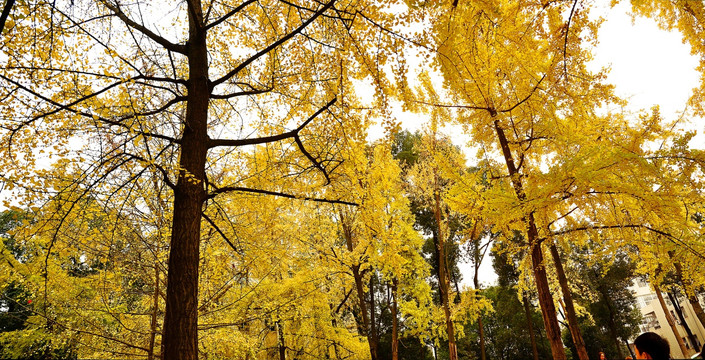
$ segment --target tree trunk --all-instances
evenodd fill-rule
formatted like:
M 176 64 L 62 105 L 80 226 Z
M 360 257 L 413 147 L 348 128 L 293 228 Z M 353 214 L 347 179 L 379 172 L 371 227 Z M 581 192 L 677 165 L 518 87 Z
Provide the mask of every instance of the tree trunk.
M 358 304 L 362 318 L 362 332 L 367 338 L 370 350 L 371 360 L 377 360 L 377 351 L 376 344 L 372 336 L 370 322 L 368 315 L 366 299 L 362 279 L 363 277 L 360 270 L 360 264 L 355 264 L 351 266 L 353 274 L 358 300 Z M 343 234 L 345 238 L 348 251 L 352 253 L 354 249 L 353 242 L 353 237 L 351 225 L 346 223 L 346 219 L 341 212 L 341 222 L 343 229 Z
M 481 317 L 478 317 L 478 324 L 479 336 L 481 355 L 481 360 L 486 360 L 485 338 L 483 325 Z M 473 281 L 475 290 L 479 292 L 479 280 L 478 276 L 479 268 L 479 245 L 476 252 L 475 250 L 474 263 L 475 269 Z
M 572 298 L 560 256 L 555 243 L 551 243 L 550 247 L 550 251 L 553 259 L 562 293 L 563 293 L 564 305 L 566 312 L 568 324 L 572 339 L 577 351 L 579 360 L 589 360 L 587 352 L 583 338 L 579 328 L 578 322 L 573 303 Z
M 683 290 L 696 315 L 702 326 L 705 330 L 705 312 L 697 298 L 697 296 L 695 293 L 692 282 L 684 277 L 681 264 L 677 261 L 673 259 L 673 255 L 672 252 L 669 252 L 669 256 L 673 261 L 677 276 Z
M 554 360 L 565 360 L 566 356 L 561 337 L 560 329 L 557 318 L 556 311 L 547 278 L 544 259 L 533 212 L 529 211 L 522 219 L 527 227 L 527 239 L 530 249 L 533 274 L 537 288 L 538 296 L 547 337 L 551 346 L 552 356 Z M 518 200 L 522 203 L 526 201 L 526 195 L 524 192 L 522 182 L 516 167 L 510 150 L 508 141 L 498 119 L 494 121 L 495 130 L 503 153 L 511 181 Z M 492 111 L 493 118 L 497 112 Z
M 442 305 L 444 310 L 448 340 L 449 352 L 449 360 L 457 360 L 457 346 L 455 341 L 454 328 L 451 317 L 449 293 L 449 278 L 445 255 L 445 245 L 442 230 L 440 208 L 440 195 L 438 190 L 436 190 L 434 195 L 435 199 L 435 204 L 434 213 L 437 227 L 436 246 L 439 257 L 439 265 L 438 269 L 439 287 Z
M 656 284 L 653 284 L 657 297 L 662 308 L 664 312 L 668 323 L 676 339 L 682 354 L 684 357 L 688 356 L 688 352 L 676 326 L 674 321 L 671 316 L 659 288 Z
M 676 296 L 675 296 L 670 292 L 668 292 L 669 299 L 670 299 L 679 318 L 695 351 L 696 352 L 700 352 L 700 348 L 698 345 L 693 333 L 692 332 L 683 315 L 682 309 L 679 304 Z
M 533 357 L 534 360 L 539 360 L 537 345 L 534 328 L 529 305 L 529 300 L 525 293 L 523 295 L 523 303 L 527 321 L 528 328 L 530 335 Z
M 374 286 L 375 272 L 370 277 L 368 290 L 370 297 L 369 316 L 370 320 L 369 325 L 370 325 L 369 329 L 370 334 L 371 344 L 373 347 L 375 356 L 379 355 L 378 354 L 379 344 L 379 339 L 377 327 L 376 312 L 375 296 L 374 290 Z
M 397 290 L 398 280 L 395 278 L 392 285 L 392 305 L 391 309 L 392 321 L 392 360 L 398 360 L 398 326 L 397 303 Z
M 281 320 L 277 320 L 276 324 L 278 336 L 278 344 L 279 356 L 279 360 L 285 360 L 286 358 L 286 348 L 283 329 L 283 325 L 281 324 Z
M 188 92 L 185 118 L 181 143 L 179 166 L 180 170 L 174 193 L 172 228 L 168 266 L 167 289 L 162 348 L 163 359 L 197 360 L 198 352 L 198 344 L 197 340 L 199 252 L 202 206 L 206 198 L 204 186 L 206 157 L 208 143 L 207 120 L 210 91 L 208 76 L 208 62 L 205 31 L 203 27 L 203 17 L 200 0 L 187 1 L 189 25 L 189 35 L 187 56 L 189 68 Z

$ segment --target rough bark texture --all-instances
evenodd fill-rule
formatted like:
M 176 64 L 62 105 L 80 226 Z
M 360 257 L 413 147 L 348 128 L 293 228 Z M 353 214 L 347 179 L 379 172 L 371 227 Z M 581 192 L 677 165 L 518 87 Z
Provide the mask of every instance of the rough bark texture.
M 555 244 L 551 243 L 550 250 L 556 270 L 564 301 L 568 324 L 572 339 L 577 351 L 579 360 L 589 360 L 586 348 L 580 329 L 579 330 L 578 322 L 568 283 L 560 257 L 560 255 Z M 621 353 L 619 354 L 620 358 L 622 358 Z
M 278 340 L 279 360 L 286 360 L 286 347 L 284 339 L 283 324 L 282 326 L 281 320 L 278 320 L 277 322 Z
M 449 280 L 448 271 L 446 263 L 445 248 L 444 240 L 441 228 L 440 195 L 437 190 L 434 195 L 435 197 L 435 202 L 434 213 L 437 227 L 436 246 L 439 260 L 438 272 L 439 286 L 442 304 L 444 311 L 449 350 L 449 360 L 457 360 L 457 347 L 455 339 L 454 328 L 451 316 L 449 294 Z
M 546 335 L 551 346 L 552 356 L 554 360 L 565 360 L 566 356 L 562 341 L 555 307 L 548 282 L 543 255 L 533 212 L 529 212 L 524 216 L 523 220 L 527 227 L 527 240 L 530 248 L 530 252 L 532 263 L 532 268 L 543 318 L 546 330 Z M 512 183 L 514 190 L 519 201 L 523 203 L 526 199 L 522 183 L 509 147 L 509 143 L 501 126 L 497 118 L 494 122 L 495 130 L 498 138 Z M 495 111 L 492 115 L 496 115 Z
M 676 339 L 682 354 L 684 357 L 688 356 L 688 352 L 676 326 L 674 321 L 671 316 L 658 286 L 654 284 L 653 286 L 660 304 L 663 310 L 668 323 Z
M 529 305 L 529 300 L 525 293 L 523 296 L 523 303 L 527 321 L 528 328 L 529 330 L 531 343 L 532 347 L 533 359 L 535 360 L 539 360 L 537 345 L 534 328 L 533 326 L 533 322 L 531 318 L 531 313 Z
M 188 1 L 189 29 L 189 42 L 187 54 L 189 68 L 188 93 L 179 164 L 181 169 L 174 191 L 174 202 L 168 271 L 166 302 L 162 348 L 163 359 L 196 360 L 198 347 L 197 341 L 199 252 L 202 206 L 206 198 L 204 187 L 207 146 L 207 118 L 210 92 L 208 80 L 208 63 L 205 30 L 201 26 L 203 17 L 200 1 Z

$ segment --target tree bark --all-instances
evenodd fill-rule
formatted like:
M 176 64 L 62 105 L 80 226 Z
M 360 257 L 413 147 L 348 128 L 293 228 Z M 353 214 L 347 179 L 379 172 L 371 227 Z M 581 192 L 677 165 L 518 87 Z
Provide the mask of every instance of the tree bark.
M 522 297 L 523 299 L 523 303 L 527 321 L 528 328 L 529 330 L 532 349 L 533 357 L 534 360 L 539 360 L 537 345 L 534 328 L 529 305 L 529 300 L 525 293 L 524 293 Z
M 675 296 L 670 292 L 668 292 L 669 299 L 670 299 L 678 316 L 695 351 L 696 352 L 700 352 L 700 348 L 698 345 L 693 333 L 692 332 L 683 315 L 682 309 L 679 304 L 676 296 Z
M 473 281 L 475 290 L 479 292 L 479 280 L 480 254 L 480 238 L 476 239 L 472 239 L 471 241 L 476 241 L 476 245 L 474 253 L 474 276 Z M 480 345 L 481 355 L 481 360 L 486 360 L 486 356 L 485 339 L 482 318 L 478 316 L 478 325 Z M 474 226 L 477 226 L 477 222 L 476 222 Z M 474 229 L 473 232 L 474 235 Z M 457 288 L 457 282 L 456 285 Z
M 434 195 L 435 201 L 434 213 L 437 227 L 436 246 L 439 257 L 439 265 L 438 269 L 439 287 L 446 323 L 446 329 L 448 338 L 449 354 L 449 360 L 457 360 L 457 347 L 455 339 L 453 323 L 451 317 L 449 294 L 449 278 L 445 255 L 445 245 L 441 227 L 440 196 L 437 184 L 437 188 Z M 436 177 L 436 183 L 438 183 L 437 175 Z
M 533 211 L 528 211 L 524 216 L 523 220 L 527 227 L 527 239 L 530 249 L 533 272 L 547 337 L 551 347 L 552 356 L 554 360 L 565 360 L 566 356 L 561 337 L 560 329 L 557 318 L 556 311 L 547 278 L 543 254 Z M 494 124 L 495 130 L 500 144 L 511 181 L 518 200 L 523 204 L 526 200 L 526 195 L 524 192 L 520 176 L 514 163 L 514 160 L 509 147 L 509 143 L 501 126 L 498 119 L 494 119 Z M 493 110 L 492 116 L 496 116 L 496 112 Z
M 197 360 L 198 352 L 197 342 L 199 254 L 202 206 L 206 198 L 204 186 L 208 137 L 207 132 L 207 120 L 210 92 L 208 76 L 208 62 L 205 31 L 203 27 L 203 16 L 200 0 L 187 1 L 189 26 L 189 35 L 187 55 L 189 69 L 188 92 L 179 163 L 180 169 L 178 179 L 174 191 L 174 202 L 167 283 L 166 305 L 162 346 L 163 359 Z
M 666 318 L 669 325 L 671 329 L 674 334 L 682 354 L 684 357 L 688 356 L 688 352 L 676 326 L 674 321 L 671 316 L 659 288 L 656 284 L 653 284 L 658 299 Z
M 559 253 L 555 244 L 551 242 L 550 249 L 558 277 L 559 282 L 563 296 L 567 319 L 572 339 L 577 351 L 579 360 L 589 360 L 586 348 L 579 326 L 567 280 Z M 620 358 L 622 357 L 620 352 Z

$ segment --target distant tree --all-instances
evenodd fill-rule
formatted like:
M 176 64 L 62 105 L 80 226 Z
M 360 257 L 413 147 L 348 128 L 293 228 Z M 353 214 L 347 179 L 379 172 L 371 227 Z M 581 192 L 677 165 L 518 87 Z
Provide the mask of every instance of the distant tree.
M 626 340 L 637 334 L 639 330 L 638 326 L 641 321 L 641 314 L 637 308 L 634 294 L 629 289 L 635 276 L 636 263 L 631 260 L 627 251 L 623 249 L 607 254 L 601 252 L 599 244 L 590 241 L 585 247 L 573 247 L 570 256 L 570 270 L 573 278 L 578 279 L 577 285 L 580 289 L 576 294 L 577 302 L 584 307 L 592 317 L 592 321 L 586 317 L 581 318 L 579 322 L 580 328 L 590 332 L 593 340 L 585 339 L 586 347 L 591 358 L 598 355 L 599 351 L 603 351 L 610 357 L 625 358 Z M 574 346 L 571 339 L 570 346 Z

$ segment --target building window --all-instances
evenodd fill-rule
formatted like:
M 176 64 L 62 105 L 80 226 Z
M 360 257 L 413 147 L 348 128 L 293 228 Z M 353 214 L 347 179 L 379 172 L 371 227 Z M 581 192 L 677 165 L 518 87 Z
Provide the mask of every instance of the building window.
M 645 277 L 638 277 L 636 280 L 638 286 L 641 287 L 647 287 L 648 285 L 648 284 Z
M 684 337 L 682 338 L 685 345 L 686 349 L 690 349 L 690 346 L 688 341 L 686 337 Z
M 642 332 L 645 332 L 650 330 L 652 328 L 657 329 L 661 328 L 657 318 L 654 311 L 649 313 L 644 315 L 642 319 L 642 323 L 640 324 L 642 328 Z

